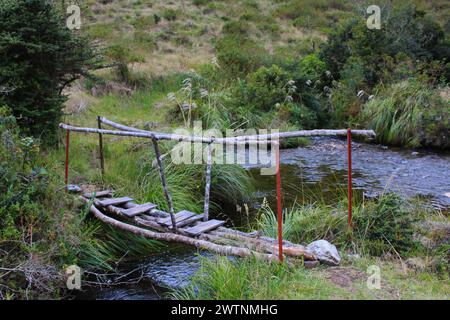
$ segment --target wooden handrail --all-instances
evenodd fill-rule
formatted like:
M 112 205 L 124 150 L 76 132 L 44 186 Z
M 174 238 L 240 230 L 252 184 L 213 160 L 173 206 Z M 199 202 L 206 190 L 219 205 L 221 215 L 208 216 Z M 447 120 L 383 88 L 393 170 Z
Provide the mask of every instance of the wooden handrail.
M 224 144 L 254 143 L 259 144 L 263 143 L 267 140 L 271 141 L 266 143 L 276 143 L 277 139 L 282 139 L 300 137 L 325 136 L 347 136 L 347 129 L 331 130 L 324 129 L 306 130 L 257 135 L 252 135 L 232 137 L 223 138 L 190 136 L 184 135 L 165 133 L 161 133 L 135 129 L 141 131 L 114 130 L 110 130 L 82 127 L 78 127 L 61 123 L 59 127 L 68 131 L 124 136 L 147 138 L 154 138 L 157 140 L 169 140 L 181 142 L 192 142 Z M 352 135 L 371 137 L 377 136 L 373 130 L 351 130 Z

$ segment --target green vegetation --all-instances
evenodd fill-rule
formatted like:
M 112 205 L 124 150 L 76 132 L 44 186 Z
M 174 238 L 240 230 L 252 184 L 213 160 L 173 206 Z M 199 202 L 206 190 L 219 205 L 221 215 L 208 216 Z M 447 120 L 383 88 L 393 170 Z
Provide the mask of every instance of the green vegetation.
M 204 129 L 279 129 L 283 131 L 319 128 L 374 128 L 379 142 L 398 146 L 448 148 L 449 117 L 448 84 L 449 78 L 449 9 L 447 1 L 382 2 L 382 30 L 369 30 L 365 24 L 365 3 L 343 0 L 282 0 L 153 1 L 139 0 L 103 1 L 85 0 L 82 31 L 68 31 L 59 8 L 38 0 L 5 0 L 0 5 L 0 298 L 52 298 L 65 296 L 63 273 L 66 265 L 77 264 L 87 271 L 115 271 L 124 257 L 130 259 L 160 250 L 162 244 L 119 232 L 93 221 L 85 208 L 74 197 L 63 192 L 63 150 L 48 145 L 62 140 L 56 126 L 60 120 L 76 125 L 95 127 L 97 114 L 131 126 L 169 132 L 178 126 L 190 127 L 194 121 L 201 120 Z M 180 298 L 215 298 L 219 299 L 256 298 L 444 298 L 448 296 L 448 217 L 421 205 L 405 201 L 394 195 L 386 194 L 378 200 L 355 203 L 354 230 L 348 231 L 344 201 L 329 206 L 320 202 L 298 205 L 285 211 L 284 237 L 304 244 L 320 238 L 329 240 L 338 246 L 344 258 L 343 270 L 362 275 L 372 263 L 382 268 L 387 290 L 374 292 L 366 289 L 364 276 L 357 276 L 348 287 L 335 281 L 332 269 L 308 270 L 275 264 L 265 264 L 249 259 L 231 261 L 225 258 L 207 260 L 189 288 L 175 295 Z M 104 137 L 106 174 L 100 176 L 96 136 L 72 135 L 71 146 L 70 182 L 89 189 L 112 188 L 120 195 L 132 195 L 138 202 L 151 201 L 166 209 L 151 144 L 145 140 Z M 168 184 L 176 208 L 201 212 L 205 169 L 203 165 L 173 165 L 167 155 L 165 162 Z M 220 203 L 248 196 L 253 185 L 248 173 L 241 166 L 214 166 L 212 188 L 213 214 L 220 214 Z M 256 223 L 268 235 L 275 236 L 276 218 L 269 208 L 263 208 Z M 285 142 L 285 147 L 306 144 L 305 138 Z M 96 57 L 107 67 L 89 74 L 89 70 L 99 66 Z M 173 147 L 173 143 L 161 143 L 165 154 Z M 99 45 L 101 56 L 88 44 L 92 41 Z M 353 260 L 347 253 L 362 254 L 361 259 Z
M 360 203 L 354 209 L 353 230 L 349 230 L 347 224 L 347 215 L 343 205 L 329 206 L 317 203 L 295 207 L 284 213 L 283 238 L 294 242 L 306 244 L 318 239 L 327 239 L 338 247 L 343 258 L 340 266 L 335 268 L 321 267 L 309 270 L 300 265 L 291 266 L 284 264 L 262 262 L 255 259 L 234 259 L 219 257 L 212 259 L 203 259 L 201 267 L 188 287 L 173 293 L 176 298 L 183 299 L 446 299 L 450 290 L 448 283 L 448 244 L 442 236 L 449 227 L 448 218 L 419 201 L 406 201 L 394 194 L 387 194 L 376 200 Z M 268 236 L 276 236 L 276 217 L 267 206 L 263 206 L 257 226 Z M 369 266 L 378 266 L 381 272 L 381 290 L 370 290 L 366 284 Z M 427 224 L 441 225 L 440 231 L 431 231 Z
M 0 266 L 2 273 L 2 285 L 0 289 L 0 295 L 3 299 L 38 298 L 51 298 L 62 297 L 66 295 L 63 276 L 66 265 L 77 264 L 86 271 L 105 270 L 113 271 L 117 269 L 116 261 L 131 258 L 160 249 L 162 245 L 154 241 L 104 228 L 98 223 L 89 219 L 86 209 L 80 210 L 82 204 L 73 197 L 64 194 L 61 178 L 55 175 L 53 168 L 40 159 L 39 144 L 32 137 L 20 137 L 15 118 L 8 109 L 3 107 L 0 111 L 0 227 Z
M 446 148 L 450 148 L 450 143 L 448 134 L 450 114 L 450 105 L 439 94 L 436 89 L 433 89 L 428 86 L 423 87 L 423 82 L 418 79 L 411 79 L 396 83 L 390 86 L 380 90 L 379 95 L 365 105 L 362 111 L 362 117 L 366 123 L 377 132 L 380 132 L 378 140 L 384 143 L 414 147 L 427 146 Z
M 270 299 L 291 300 L 349 299 L 447 299 L 450 288 L 448 284 L 448 274 L 438 275 L 425 270 L 410 268 L 403 268 L 400 262 L 393 260 L 384 260 L 367 257 L 363 257 L 355 261 L 349 258 L 344 260 L 342 267 L 334 268 L 320 268 L 308 270 L 300 266 L 290 267 L 285 264 L 269 263 L 247 258 L 234 261 L 223 257 L 218 257 L 213 260 L 203 259 L 201 267 L 188 287 L 172 294 L 175 298 L 190 300 L 216 299 L 221 300 L 256 299 L 261 300 Z M 367 271 L 370 266 L 379 266 L 381 275 L 381 289 L 370 290 L 367 286 Z
M 7 0 L 0 3 L 0 69 L 0 90 L 6 92 L 0 96 L 0 105 L 7 105 L 12 109 L 23 131 L 36 137 L 42 137 L 44 141 L 52 143 L 56 142 L 56 132 L 66 98 L 60 94 L 67 86 L 82 75 L 86 75 L 88 69 L 94 66 L 95 53 L 85 38 L 72 32 L 65 27 L 65 20 L 49 3 L 38 0 L 27 0 L 13 1 Z

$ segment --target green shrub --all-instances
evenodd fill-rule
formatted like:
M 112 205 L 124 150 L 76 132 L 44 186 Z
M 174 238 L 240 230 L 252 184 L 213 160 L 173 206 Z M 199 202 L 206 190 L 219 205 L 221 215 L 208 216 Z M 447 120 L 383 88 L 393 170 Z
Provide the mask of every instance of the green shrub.
M 274 65 L 269 68 L 263 66 L 253 73 L 249 74 L 247 78 L 247 101 L 258 110 L 265 111 L 269 111 L 273 109 L 277 103 L 281 103 L 285 102 L 286 98 L 289 94 L 288 87 L 289 78 L 287 73 L 283 71 L 280 67 Z
M 119 80 L 130 84 L 132 81 L 132 75 L 129 69 L 128 64 L 136 62 L 142 62 L 144 61 L 143 57 L 133 54 L 131 49 L 127 46 L 120 44 L 114 44 L 107 48 L 106 54 L 116 65 L 116 74 Z
M 402 254 L 406 254 L 419 245 L 414 239 L 415 228 L 414 225 L 417 219 L 408 209 L 407 204 L 401 197 L 392 193 L 382 195 L 377 201 L 368 204 L 354 216 L 354 232 L 353 230 L 354 241 L 358 242 L 361 249 L 367 253 L 374 255 L 380 255 L 386 252 L 393 251 Z
M 302 77 L 313 80 L 319 79 L 325 72 L 326 70 L 326 64 L 320 59 L 318 54 L 317 53 L 313 53 L 306 56 L 300 61 L 299 68 L 299 72 Z
M 0 3 L 0 65 L 0 88 L 6 88 L 7 94 L 0 94 L 0 103 L 9 105 L 24 133 L 40 137 L 46 142 L 52 143 L 56 142 L 57 130 L 62 112 L 63 104 L 66 99 L 61 91 L 80 76 L 86 74 L 87 70 L 95 65 L 94 59 L 95 55 L 88 41 L 77 33 L 70 30 L 65 26 L 65 20 L 52 6 L 50 2 L 38 0 L 21 0 L 15 1 L 7 0 Z
M 264 58 L 266 54 L 263 48 L 255 41 L 251 38 L 248 32 L 249 25 L 242 21 L 233 21 L 225 24 L 222 30 L 222 36 L 217 42 L 215 47 L 218 61 L 220 65 L 227 73 L 231 78 L 241 77 L 261 66 Z
M 162 17 L 169 21 L 175 21 L 179 15 L 180 13 L 178 10 L 170 8 L 165 8 L 167 9 L 164 9 L 161 15 L 162 15 Z
M 443 29 L 422 11 L 418 10 L 414 5 L 408 3 L 395 6 L 391 9 L 387 7 L 384 14 L 388 17 L 380 30 L 373 30 L 367 29 L 365 18 L 353 18 L 345 22 L 338 28 L 330 34 L 329 39 L 321 48 L 321 57 L 327 64 L 327 69 L 331 71 L 334 77 L 338 78 L 341 72 L 350 56 L 360 59 L 363 64 L 366 83 L 372 87 L 376 85 L 378 81 L 383 80 L 385 75 L 389 75 L 389 67 L 395 66 L 395 63 L 389 65 L 385 62 L 390 59 L 395 59 L 400 54 L 405 55 L 414 60 L 441 59 L 449 49 L 449 45 L 445 40 Z

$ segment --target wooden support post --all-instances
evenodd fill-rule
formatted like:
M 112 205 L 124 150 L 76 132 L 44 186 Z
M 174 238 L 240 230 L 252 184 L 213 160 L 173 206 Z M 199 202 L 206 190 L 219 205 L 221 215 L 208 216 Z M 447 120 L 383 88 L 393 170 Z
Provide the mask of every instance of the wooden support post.
M 347 149 L 348 171 L 348 225 L 351 229 L 352 225 L 352 150 L 351 129 L 347 129 Z
M 70 130 L 67 130 L 66 133 L 66 143 L 65 148 L 66 146 L 65 159 L 65 189 L 67 193 L 68 191 L 68 185 L 69 167 L 69 157 L 70 139 Z
M 169 211 L 170 216 L 172 224 L 172 229 L 176 234 L 177 230 L 175 216 L 172 199 L 170 194 L 168 190 L 166 179 L 165 177 L 163 163 L 161 159 L 161 155 L 157 141 L 156 137 L 152 134 L 152 140 L 154 148 L 158 166 L 163 189 L 167 203 L 168 203 Z
M 204 221 L 208 221 L 209 217 L 209 212 L 210 192 L 211 181 L 212 161 L 212 147 L 210 142 L 207 146 L 207 159 L 206 180 L 205 193 L 204 214 Z
M 283 218 L 282 211 L 281 188 L 281 181 L 280 162 L 280 158 L 279 143 L 274 144 L 276 155 L 276 178 L 277 200 L 277 210 L 278 232 L 278 253 L 279 261 L 283 263 Z
M 102 133 L 99 133 L 99 150 L 100 164 L 102 177 L 103 177 L 105 172 L 104 161 L 103 141 L 103 137 Z M 102 129 L 101 121 L 101 117 L 97 115 L 98 129 Z

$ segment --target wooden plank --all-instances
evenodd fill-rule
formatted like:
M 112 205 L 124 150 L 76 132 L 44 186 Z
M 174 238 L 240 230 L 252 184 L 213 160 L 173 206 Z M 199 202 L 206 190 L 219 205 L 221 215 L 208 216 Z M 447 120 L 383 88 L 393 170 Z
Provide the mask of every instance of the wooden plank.
M 89 193 L 85 193 L 84 192 L 83 197 L 87 198 L 91 198 L 94 197 L 94 193 L 96 198 L 103 197 L 105 197 L 112 196 L 113 192 L 113 190 L 102 190 L 104 191 L 100 191 Z
M 144 203 L 146 204 L 138 205 L 128 209 L 122 210 L 123 214 L 129 217 L 133 217 L 140 214 L 145 213 L 157 207 L 157 205 L 152 203 Z
M 195 222 L 203 219 L 204 218 L 204 214 L 198 214 L 182 221 L 177 222 L 176 225 L 179 228 L 187 226 Z
M 100 206 L 105 207 L 111 205 L 116 205 L 123 204 L 130 201 L 133 201 L 133 199 L 128 197 L 122 197 L 120 198 L 115 198 L 98 201 L 98 203 Z
M 215 229 L 224 224 L 225 224 L 225 221 L 217 220 L 213 219 L 206 222 L 199 223 L 198 225 L 188 228 L 184 230 L 187 234 L 194 236 L 196 236 L 202 233 L 210 231 Z
M 198 215 L 196 213 L 185 210 L 184 210 L 179 212 L 174 216 L 176 224 L 177 223 L 183 221 L 196 215 Z M 171 217 L 166 218 L 162 219 L 158 222 L 162 225 L 167 226 L 172 226 L 172 222 Z

